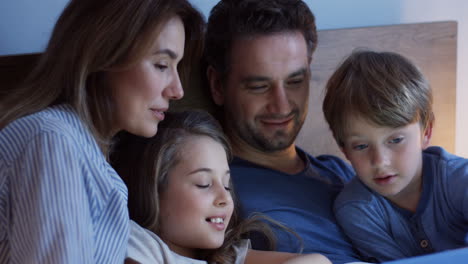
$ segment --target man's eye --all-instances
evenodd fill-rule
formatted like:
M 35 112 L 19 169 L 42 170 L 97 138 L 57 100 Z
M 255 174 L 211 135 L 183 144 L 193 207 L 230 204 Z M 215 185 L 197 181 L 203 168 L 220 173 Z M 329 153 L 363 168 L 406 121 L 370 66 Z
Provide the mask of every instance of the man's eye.
M 246 87 L 250 90 L 254 91 L 258 91 L 266 89 L 269 86 L 265 85 L 253 85 Z
M 294 79 L 287 82 L 289 83 L 287 84 L 291 85 L 302 84 L 304 80 L 305 79 Z

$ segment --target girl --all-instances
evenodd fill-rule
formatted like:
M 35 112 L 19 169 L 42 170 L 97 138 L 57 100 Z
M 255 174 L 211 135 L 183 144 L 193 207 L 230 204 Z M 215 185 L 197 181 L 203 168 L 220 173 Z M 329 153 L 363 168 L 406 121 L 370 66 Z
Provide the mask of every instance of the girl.
M 164 117 L 169 101 L 181 98 L 183 93 L 177 69 L 178 64 L 184 54 L 190 59 L 202 49 L 200 41 L 204 26 L 203 17 L 185 0 L 71 0 L 58 20 L 46 50 L 25 84 L 0 102 L 0 213 L 0 263 L 123 263 L 128 242 L 129 226 L 126 186 L 107 162 L 110 140 L 118 131 L 124 130 L 137 135 L 148 137 L 156 135 L 158 124 Z
M 249 250 L 248 240 L 243 240 L 242 235 L 256 230 L 265 231 L 260 222 L 254 219 L 239 223 L 234 205 L 228 162 L 231 157 L 231 150 L 219 124 L 207 112 L 190 112 L 170 113 L 160 125 L 157 137 L 147 139 L 126 134 L 122 136 L 111 158 L 115 168 L 123 178 L 129 189 L 129 206 L 130 216 L 135 222 L 131 222 L 131 232 L 127 256 L 130 263 L 195 263 L 331 263 L 326 258 L 319 254 L 301 255 L 286 253 Z

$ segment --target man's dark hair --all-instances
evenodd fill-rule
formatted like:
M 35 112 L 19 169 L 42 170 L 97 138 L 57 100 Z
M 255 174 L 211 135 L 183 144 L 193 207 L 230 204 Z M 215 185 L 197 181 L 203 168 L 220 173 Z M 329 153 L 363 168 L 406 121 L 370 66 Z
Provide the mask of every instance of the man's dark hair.
M 223 76 L 225 77 L 229 70 L 229 62 L 232 45 L 235 40 L 241 37 L 260 35 L 265 35 L 285 32 L 298 31 L 302 33 L 307 44 L 309 60 L 310 59 L 317 45 L 317 36 L 315 18 L 305 2 L 298 0 L 222 0 L 211 10 L 209 18 L 206 35 L 205 58 L 207 63 L 213 67 Z

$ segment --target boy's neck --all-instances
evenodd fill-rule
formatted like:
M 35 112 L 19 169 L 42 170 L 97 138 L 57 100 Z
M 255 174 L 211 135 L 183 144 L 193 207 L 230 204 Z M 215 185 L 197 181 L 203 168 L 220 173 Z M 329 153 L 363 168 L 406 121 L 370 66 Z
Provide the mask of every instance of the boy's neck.
M 422 185 L 423 179 L 422 181 L 422 175 L 418 177 L 414 177 L 412 182 L 408 186 L 408 187 L 403 190 L 395 196 L 387 197 L 388 199 L 399 207 L 409 211 L 415 213 L 419 204 L 423 189 Z

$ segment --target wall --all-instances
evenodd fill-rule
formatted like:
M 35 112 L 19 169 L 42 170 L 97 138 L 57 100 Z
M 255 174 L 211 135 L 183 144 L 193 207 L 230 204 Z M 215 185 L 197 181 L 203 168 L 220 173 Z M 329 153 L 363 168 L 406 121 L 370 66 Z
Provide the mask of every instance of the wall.
M 462 135 L 468 135 L 468 118 L 463 118 L 463 113 L 468 113 L 468 104 L 463 102 L 468 99 L 468 18 L 468 0 L 378 0 L 355 0 L 351 1 L 335 0 L 306 0 L 317 18 L 317 25 L 319 29 L 329 29 L 411 23 L 451 20 L 458 21 L 457 99 L 456 136 L 456 153 L 468 158 L 468 137 Z M 68 1 L 64 0 L 2 0 L 0 7 L 0 55 L 38 52 L 43 50 L 58 15 Z M 210 9 L 218 0 L 191 0 L 207 17 Z

